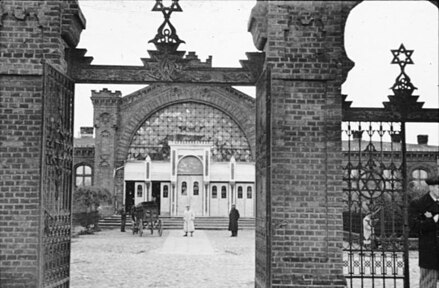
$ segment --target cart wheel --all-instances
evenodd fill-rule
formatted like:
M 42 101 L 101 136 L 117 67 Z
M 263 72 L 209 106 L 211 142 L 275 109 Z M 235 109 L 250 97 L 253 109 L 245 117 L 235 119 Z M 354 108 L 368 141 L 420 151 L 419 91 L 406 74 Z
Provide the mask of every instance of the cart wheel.
M 158 220 L 157 227 L 160 238 L 162 235 L 162 231 L 163 233 L 162 228 L 162 224 L 161 220 Z

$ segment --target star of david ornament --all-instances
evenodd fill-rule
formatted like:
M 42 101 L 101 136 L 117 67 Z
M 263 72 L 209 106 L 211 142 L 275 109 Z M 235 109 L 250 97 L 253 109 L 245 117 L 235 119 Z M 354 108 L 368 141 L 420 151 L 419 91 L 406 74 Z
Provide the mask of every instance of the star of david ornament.
M 164 52 L 165 54 L 175 52 L 180 44 L 185 42 L 178 37 L 175 27 L 171 24 L 170 19 L 172 12 L 183 12 L 177 0 L 172 0 L 172 3 L 170 7 L 165 7 L 162 0 L 156 0 L 156 3 L 152 10 L 156 12 L 162 12 L 164 18 L 164 22 L 160 26 L 157 31 L 156 37 L 148 42 L 150 43 L 154 43 L 158 50 Z
M 384 180 L 381 175 L 376 172 L 377 171 L 367 170 L 369 171 L 364 171 L 360 176 L 358 180 L 358 185 L 360 192 L 362 196 L 368 199 L 378 198 L 379 197 L 383 194 L 384 190 Z
M 414 64 L 413 60 L 411 58 L 411 54 L 412 56 L 414 50 L 407 50 L 404 46 L 402 43 L 398 49 L 391 50 L 392 53 L 394 57 L 392 60 L 391 64 L 398 64 L 401 68 L 401 70 L 404 70 L 404 67 L 408 64 Z

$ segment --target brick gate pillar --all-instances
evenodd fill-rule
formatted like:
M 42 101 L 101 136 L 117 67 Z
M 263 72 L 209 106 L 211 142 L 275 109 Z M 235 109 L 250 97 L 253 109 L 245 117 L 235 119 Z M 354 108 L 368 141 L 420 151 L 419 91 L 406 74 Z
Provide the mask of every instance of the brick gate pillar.
M 39 287 L 43 285 L 43 247 L 42 199 L 41 182 L 42 165 L 47 159 L 43 153 L 43 78 L 43 60 L 62 72 L 66 71 L 65 49 L 76 46 L 79 40 L 79 36 L 84 26 L 83 18 L 75 0 L 62 1 L 2 0 L 0 4 L 0 287 Z
M 257 115 L 256 151 L 257 195 L 256 244 L 256 287 L 344 287 L 342 264 L 342 183 L 341 122 L 342 118 L 341 87 L 352 65 L 345 54 L 344 45 L 344 27 L 349 11 L 361 1 L 259 1 L 252 12 L 249 25 L 256 47 L 265 53 L 264 71 L 258 81 L 256 89 Z

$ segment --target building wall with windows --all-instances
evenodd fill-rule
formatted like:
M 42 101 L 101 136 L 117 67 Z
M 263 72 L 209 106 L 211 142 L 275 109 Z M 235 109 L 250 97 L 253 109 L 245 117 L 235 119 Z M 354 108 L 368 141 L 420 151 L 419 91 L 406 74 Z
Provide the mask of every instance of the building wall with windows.
M 131 206 L 146 201 L 157 201 L 162 215 L 178 216 L 182 214 L 186 205 L 190 204 L 198 216 L 227 216 L 232 204 L 236 204 L 244 216 L 253 217 L 255 213 L 254 196 L 255 102 L 253 98 L 231 87 L 223 86 L 179 84 L 167 85 L 155 84 L 123 97 L 119 91 L 113 92 L 106 89 L 91 92 L 94 109 L 94 148 L 92 154 L 85 140 L 75 139 L 75 184 L 80 185 L 88 185 L 92 174 L 91 184 L 106 188 L 114 193 L 118 208 L 124 208 L 129 210 Z
M 133 205 L 145 201 L 158 201 L 163 215 L 177 216 L 182 213 L 186 204 L 191 204 L 199 216 L 226 216 L 232 204 L 236 204 L 242 215 L 250 217 L 255 217 L 255 153 L 255 104 L 254 99 L 230 87 L 181 84 L 165 85 L 158 84 L 149 86 L 124 97 L 118 91 L 112 92 L 106 89 L 91 92 L 94 109 L 94 138 L 92 128 L 81 130 L 82 137 L 75 139 L 75 177 L 74 182 L 77 186 L 84 185 L 93 185 L 109 189 L 117 197 L 116 207 L 128 209 Z M 407 144 L 407 169 L 410 191 L 420 193 L 426 189 L 425 178 L 438 174 L 439 158 L 439 146 L 429 145 L 423 136 L 419 144 Z M 396 176 L 383 171 L 383 179 L 391 184 L 391 178 Z M 395 159 L 391 152 L 384 152 L 383 157 L 390 159 Z

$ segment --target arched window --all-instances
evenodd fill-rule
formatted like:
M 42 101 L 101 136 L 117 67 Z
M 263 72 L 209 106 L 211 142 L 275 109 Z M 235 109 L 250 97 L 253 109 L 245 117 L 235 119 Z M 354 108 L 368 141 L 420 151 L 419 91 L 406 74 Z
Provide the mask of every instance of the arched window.
M 184 180 L 184 182 L 182 182 L 181 189 L 181 194 L 183 195 L 187 195 L 187 184 Z
M 168 185 L 164 185 L 163 188 L 163 198 L 168 198 Z
M 389 190 L 400 189 L 401 187 L 401 182 L 402 180 L 400 176 L 402 174 L 397 170 L 386 169 L 384 170 L 383 171 L 383 178 L 385 182 L 385 188 Z
M 193 187 L 193 195 L 199 195 L 199 184 L 198 182 L 194 182 Z
M 252 188 L 253 187 L 249 186 L 247 188 L 247 199 L 252 199 Z
M 243 188 L 242 186 L 238 186 L 237 198 L 240 199 L 244 198 L 243 197 Z
M 428 177 L 428 173 L 426 170 L 422 169 L 416 169 L 412 171 L 411 178 L 411 182 L 414 188 L 420 188 L 424 186 L 427 186 L 425 181 Z
M 222 199 L 227 198 L 227 193 L 226 186 L 222 186 L 221 189 L 221 197 Z
M 86 165 L 81 165 L 75 168 L 75 186 L 91 186 L 92 184 L 92 169 L 90 166 Z
M 212 198 L 215 199 L 217 198 L 217 186 L 212 186 Z
M 190 133 L 184 137 L 189 141 L 212 141 L 214 144 L 209 157 L 213 161 L 229 161 L 233 154 L 237 162 L 248 162 L 253 160 L 249 143 L 245 134 L 239 125 L 228 115 L 222 111 L 212 106 L 194 102 L 186 102 L 170 105 L 152 114 L 138 129 L 135 133 L 130 144 L 127 157 L 130 159 L 144 159 L 148 154 L 152 160 L 170 160 L 171 156 L 171 150 L 168 144 L 168 139 L 170 135 L 176 135 L 186 131 Z M 175 165 L 174 157 L 172 157 L 172 165 Z
M 142 185 L 139 184 L 137 187 L 137 197 L 142 197 L 143 193 L 143 189 Z

